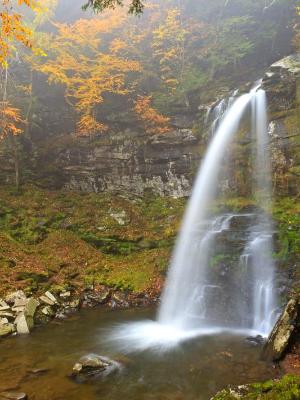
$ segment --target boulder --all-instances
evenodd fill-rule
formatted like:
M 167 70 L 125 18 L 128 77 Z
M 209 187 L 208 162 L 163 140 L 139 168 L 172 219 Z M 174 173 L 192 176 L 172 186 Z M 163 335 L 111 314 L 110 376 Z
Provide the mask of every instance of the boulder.
M 25 393 L 17 392 L 1 392 L 0 395 L 0 400 L 24 400 L 28 399 L 27 395 Z
M 6 337 L 7 336 L 13 333 L 14 331 L 14 326 L 11 324 L 7 324 L 5 325 L 0 325 L 0 338 Z
M 88 380 L 93 379 L 104 378 L 114 373 L 118 372 L 122 369 L 122 365 L 118 362 L 110 359 L 106 357 L 94 354 L 89 354 L 80 358 L 78 362 L 74 365 L 71 377 L 80 383 L 86 382 Z
M 58 303 L 58 302 L 55 296 L 49 291 L 48 290 L 45 294 L 46 297 L 51 300 L 54 304 Z
M 265 360 L 276 361 L 283 357 L 287 348 L 290 343 L 296 327 L 297 319 L 299 315 L 299 298 L 295 299 L 291 299 L 288 303 L 273 329 L 263 349 L 262 356 Z
M 51 299 L 44 295 L 41 295 L 39 299 L 44 303 L 51 306 L 55 305 L 55 301 L 51 300 Z
M 33 322 L 33 318 L 31 317 L 27 317 L 24 311 L 17 316 L 15 323 L 17 330 L 18 334 L 29 334 L 31 329 L 32 329 L 34 324 Z
M 35 314 L 36 310 L 39 305 L 39 303 L 36 299 L 32 298 L 30 298 L 27 303 L 25 307 L 25 311 L 24 312 L 27 317 L 33 318 Z
M 54 315 L 54 312 L 50 306 L 45 306 L 47 307 L 43 307 L 42 312 L 45 315 L 50 317 Z

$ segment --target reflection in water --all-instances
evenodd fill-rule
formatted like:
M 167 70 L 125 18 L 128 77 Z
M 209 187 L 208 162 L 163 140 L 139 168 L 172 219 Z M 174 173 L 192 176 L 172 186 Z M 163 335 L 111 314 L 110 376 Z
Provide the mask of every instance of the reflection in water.
M 121 351 L 109 345 L 107 333 L 112 324 L 128 321 L 137 321 L 154 316 L 154 311 L 137 310 L 115 311 L 95 309 L 82 312 L 68 321 L 36 330 L 28 337 L 21 336 L 5 340 L 0 343 L 0 390 L 16 388 L 26 392 L 31 400 L 116 400 L 121 398 L 128 400 L 149 400 L 154 399 L 171 400 L 206 400 L 217 391 L 228 384 L 237 384 L 270 378 L 274 373 L 272 368 L 259 360 L 260 349 L 246 342 L 243 336 L 220 335 L 199 337 L 182 343 L 177 348 L 162 355 L 158 352 L 146 351 L 141 353 L 126 355 Z M 120 360 L 126 365 L 122 376 L 111 377 L 107 380 L 81 385 L 75 383 L 68 378 L 74 363 L 84 354 L 91 352 L 104 355 Z M 46 369 L 47 371 L 37 374 L 32 371 L 36 369 Z

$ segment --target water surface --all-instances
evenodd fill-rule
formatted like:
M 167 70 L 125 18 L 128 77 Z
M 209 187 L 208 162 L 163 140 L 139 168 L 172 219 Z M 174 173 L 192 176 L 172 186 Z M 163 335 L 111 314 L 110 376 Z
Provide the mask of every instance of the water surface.
M 62 323 L 55 322 L 46 327 L 37 329 L 29 336 L 16 336 L 0 342 L 0 390 L 16 388 L 27 393 L 30 400 L 142 400 L 207 400 L 218 390 L 229 384 L 242 384 L 270 378 L 275 374 L 273 367 L 259 360 L 260 347 L 247 343 L 244 337 L 225 335 L 206 336 L 195 338 L 166 353 L 149 351 L 132 354 L 122 354 L 113 343 L 106 342 L 110 335 L 109 330 L 115 323 L 122 323 L 126 321 L 136 321 L 155 316 L 153 310 L 137 310 L 115 311 L 103 309 L 95 309 L 82 311 L 70 319 Z M 87 384 L 77 384 L 68 377 L 75 362 L 83 355 L 90 352 L 105 355 L 123 361 L 126 366 L 120 376 L 111 377 L 105 381 L 97 381 Z M 46 369 L 46 372 L 36 374 L 31 371 L 37 369 Z

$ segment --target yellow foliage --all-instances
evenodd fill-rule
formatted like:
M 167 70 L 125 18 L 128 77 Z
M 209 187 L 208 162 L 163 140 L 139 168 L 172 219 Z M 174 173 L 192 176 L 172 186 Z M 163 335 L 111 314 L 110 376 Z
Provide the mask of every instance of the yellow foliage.
M 165 84 L 171 91 L 175 91 L 179 85 L 184 65 L 184 56 L 186 36 L 188 32 L 183 26 L 181 20 L 181 14 L 179 8 L 172 8 L 168 10 L 165 23 L 160 25 L 153 33 L 153 40 L 152 47 L 154 51 L 154 55 L 160 64 L 161 78 Z
M 3 101 L 0 104 L 0 140 L 2 140 L 8 136 L 12 135 L 16 136 L 22 133 L 23 131 L 20 127 L 24 122 L 21 117 L 20 110 L 11 106 L 9 102 Z
M 146 132 L 150 134 L 161 134 L 169 132 L 170 128 L 169 124 L 170 120 L 169 118 L 161 114 L 151 106 L 151 102 L 152 98 L 151 96 L 139 96 L 135 104 L 135 111 L 140 119 L 143 123 L 145 127 Z
M 106 53 L 109 49 L 101 49 L 101 35 L 109 33 L 121 25 L 124 16 L 113 13 L 103 17 L 95 17 L 91 19 L 81 19 L 73 24 L 55 24 L 57 32 L 50 44 L 51 58 L 47 59 L 42 65 L 34 65 L 34 68 L 47 75 L 49 83 L 62 84 L 65 88 L 65 95 L 67 102 L 73 106 L 79 115 L 79 120 L 77 124 L 77 132 L 81 134 L 89 134 L 106 131 L 106 126 L 95 118 L 95 108 L 103 103 L 105 94 L 127 95 L 131 89 L 126 84 L 126 77 L 128 73 L 141 71 L 140 63 L 125 57 L 117 56 L 118 52 L 124 45 L 121 39 L 113 40 L 110 47 L 114 49 L 114 53 Z

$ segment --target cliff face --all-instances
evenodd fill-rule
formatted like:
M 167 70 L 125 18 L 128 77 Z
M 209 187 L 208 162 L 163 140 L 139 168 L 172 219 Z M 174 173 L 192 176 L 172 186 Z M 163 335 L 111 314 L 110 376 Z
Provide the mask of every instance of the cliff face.
M 61 185 L 66 188 L 90 192 L 113 192 L 140 195 L 149 189 L 160 196 L 184 197 L 190 193 L 192 172 L 199 161 L 199 152 L 197 152 L 197 140 L 190 129 L 178 129 L 165 135 L 158 135 L 150 136 L 144 133 L 140 133 L 129 130 L 101 137 L 91 142 L 87 139 L 81 139 L 79 146 L 77 140 L 58 150 L 52 161 L 61 171 Z
M 137 133 L 129 129 L 124 132 L 113 134 L 100 138 L 96 142 L 90 143 L 82 141 L 80 147 L 77 143 L 61 151 L 56 158 L 56 162 L 60 169 L 63 177 L 62 181 L 65 188 L 78 190 L 99 192 L 104 191 L 127 193 L 142 194 L 149 189 L 158 195 L 165 196 L 181 197 L 189 195 L 196 170 L 200 160 L 200 142 L 192 133 L 192 119 L 177 118 L 176 123 L 179 127 L 169 134 L 150 136 L 144 133 Z M 300 89 L 299 82 L 300 60 L 299 56 L 290 56 L 272 65 L 264 77 L 263 86 L 267 92 L 270 109 L 270 123 L 269 128 L 273 162 L 274 178 L 274 186 L 280 195 L 295 194 L 300 186 L 298 182 L 300 159 L 300 133 L 299 98 Z M 198 115 L 194 115 L 193 120 L 197 121 Z
M 270 118 L 269 131 L 272 156 L 274 187 L 278 195 L 296 195 L 299 191 L 300 184 L 299 180 L 300 176 L 300 55 L 292 55 L 281 60 L 273 64 L 267 72 L 263 81 L 263 85 L 268 95 L 270 111 Z
M 47 143 L 41 139 L 33 145 L 29 144 L 28 157 L 25 161 L 26 167 L 24 178 L 40 183 L 46 187 L 73 189 L 88 192 L 109 192 L 141 195 L 150 190 L 160 196 L 183 197 L 190 195 L 193 180 L 207 142 L 206 127 L 203 121 L 208 105 L 193 104 L 191 113 L 187 115 L 177 115 L 172 118 L 173 128 L 172 132 L 162 135 L 150 135 L 142 131 L 132 123 L 124 131 L 112 132 L 92 139 L 65 137 L 54 137 Z M 269 128 L 273 162 L 274 189 L 278 195 L 296 194 L 299 188 L 300 162 L 300 111 L 299 107 L 300 91 L 299 79 L 300 57 L 295 55 L 284 58 L 272 65 L 266 73 L 262 84 L 267 93 L 270 107 L 270 123 Z M 223 184 L 233 190 L 245 184 L 248 166 L 245 160 L 250 152 L 250 140 L 239 141 L 240 147 L 236 150 L 239 169 L 232 165 L 232 181 Z M 13 177 L 9 162 L 3 160 L 0 175 L 1 181 L 8 181 Z M 241 171 L 245 171 L 242 176 L 234 176 Z M 242 194 L 247 194 L 246 188 Z

